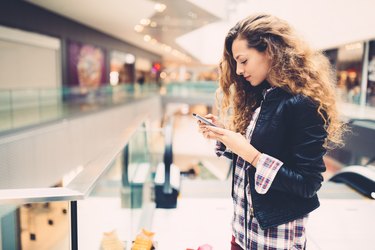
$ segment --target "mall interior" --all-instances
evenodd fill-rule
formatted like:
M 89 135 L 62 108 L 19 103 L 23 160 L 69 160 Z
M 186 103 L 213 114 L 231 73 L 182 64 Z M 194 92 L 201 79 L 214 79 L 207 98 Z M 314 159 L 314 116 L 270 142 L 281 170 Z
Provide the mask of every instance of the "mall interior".
M 318 192 L 320 207 L 309 214 L 306 236 L 308 250 L 375 250 L 373 230 L 375 223 L 375 22 L 373 14 L 375 2 L 371 0 L 344 1 L 246 0 L 69 0 L 59 1 L 34 0 L 0 0 L 0 250 L 24 249 L 47 250 L 79 249 L 88 250 L 152 249 L 161 250 L 211 249 L 218 250 L 230 249 L 233 206 L 231 194 L 232 162 L 215 154 L 215 141 L 203 137 L 192 114 L 218 114 L 216 94 L 219 80 L 218 66 L 222 55 L 225 35 L 237 21 L 253 13 L 262 12 L 273 14 L 288 21 L 315 50 L 323 51 L 331 63 L 337 78 L 336 88 L 340 118 L 351 130 L 345 134 L 345 146 L 327 151 L 324 157 L 325 168 L 323 185 Z

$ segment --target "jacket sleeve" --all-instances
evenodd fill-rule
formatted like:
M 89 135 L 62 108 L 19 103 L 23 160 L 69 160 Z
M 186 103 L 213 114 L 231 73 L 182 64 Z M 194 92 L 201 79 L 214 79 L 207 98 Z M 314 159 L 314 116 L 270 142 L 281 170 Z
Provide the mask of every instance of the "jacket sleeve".
M 317 106 L 308 98 L 299 95 L 294 97 L 287 107 L 286 114 L 288 121 L 289 128 L 286 128 L 290 131 L 288 134 L 290 138 L 288 138 L 290 149 L 288 159 L 279 170 L 270 188 L 294 194 L 301 197 L 308 198 L 313 197 L 320 188 L 323 178 L 321 173 L 326 170 L 323 158 L 326 151 L 323 145 L 327 136 L 323 120 L 317 111 Z
M 227 149 L 225 145 L 219 141 L 216 141 L 216 145 L 215 152 L 218 157 L 223 156 L 227 157 L 228 159 L 232 159 L 233 157 L 233 153 L 228 149 Z

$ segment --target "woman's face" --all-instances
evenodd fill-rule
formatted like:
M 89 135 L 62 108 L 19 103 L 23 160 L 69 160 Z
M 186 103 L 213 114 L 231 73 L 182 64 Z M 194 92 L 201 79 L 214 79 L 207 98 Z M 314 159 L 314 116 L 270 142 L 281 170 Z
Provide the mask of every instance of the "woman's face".
M 253 48 L 248 48 L 246 39 L 238 39 L 238 38 L 233 41 L 232 47 L 233 57 L 236 62 L 236 73 L 243 76 L 252 86 L 257 86 L 265 80 L 268 76 L 270 70 L 271 64 L 271 60 L 268 55 L 264 52 L 260 52 Z

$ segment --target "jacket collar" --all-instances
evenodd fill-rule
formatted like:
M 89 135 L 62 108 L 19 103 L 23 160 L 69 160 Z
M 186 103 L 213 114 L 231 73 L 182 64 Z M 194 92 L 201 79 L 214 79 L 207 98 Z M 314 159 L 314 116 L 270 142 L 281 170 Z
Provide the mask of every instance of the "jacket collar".
M 274 87 L 265 88 L 262 93 L 263 97 L 264 100 L 266 96 L 266 95 L 275 89 L 277 87 L 272 86 Z
M 263 92 L 263 99 L 269 101 L 277 100 L 281 99 L 286 96 L 291 95 L 291 94 L 282 88 L 278 87 L 270 87 L 272 88 L 265 89 Z

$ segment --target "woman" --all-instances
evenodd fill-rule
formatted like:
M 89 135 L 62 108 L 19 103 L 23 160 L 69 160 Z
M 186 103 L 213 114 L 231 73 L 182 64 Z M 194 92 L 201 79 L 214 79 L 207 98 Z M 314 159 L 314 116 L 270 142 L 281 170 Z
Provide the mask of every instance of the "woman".
M 341 138 L 343 126 L 339 119 L 335 104 L 333 75 L 330 69 L 329 61 L 320 53 L 312 50 L 296 36 L 290 26 L 284 21 L 270 15 L 261 14 L 248 17 L 235 25 L 226 36 L 224 53 L 220 66 L 220 112 L 221 118 L 209 114 L 205 116 L 218 126 L 209 126 L 199 122 L 199 129 L 206 138 L 218 140 L 216 151 L 219 156 L 224 155 L 234 160 L 232 191 L 234 210 L 232 226 L 233 232 L 231 249 L 306 249 L 306 237 L 305 228 L 308 214 L 320 205 L 316 193 L 319 189 L 323 180 L 322 174 L 325 170 L 323 158 L 327 148 L 342 143 Z

